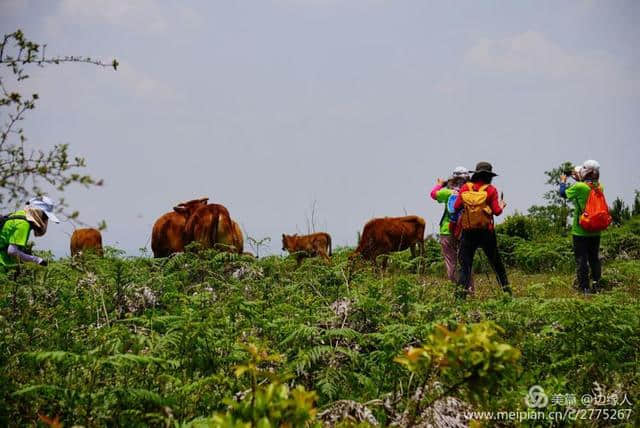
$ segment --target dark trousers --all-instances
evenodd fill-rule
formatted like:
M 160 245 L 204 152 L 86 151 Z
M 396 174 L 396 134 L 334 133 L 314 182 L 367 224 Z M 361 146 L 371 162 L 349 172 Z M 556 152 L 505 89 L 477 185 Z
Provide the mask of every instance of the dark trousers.
M 591 278 L 594 282 L 598 282 L 601 277 L 601 265 L 599 257 L 600 236 L 577 236 L 573 235 L 573 249 L 577 267 L 577 275 L 579 287 L 583 290 L 589 290 L 589 267 L 591 271 Z
M 474 256 L 477 249 L 482 248 L 496 274 L 497 280 L 503 289 L 507 289 L 509 283 L 504 265 L 503 264 L 497 246 L 497 242 L 495 232 L 491 230 L 482 229 L 464 230 L 462 233 L 458 255 L 460 268 L 458 280 L 458 284 L 463 285 L 468 291 L 471 277 Z

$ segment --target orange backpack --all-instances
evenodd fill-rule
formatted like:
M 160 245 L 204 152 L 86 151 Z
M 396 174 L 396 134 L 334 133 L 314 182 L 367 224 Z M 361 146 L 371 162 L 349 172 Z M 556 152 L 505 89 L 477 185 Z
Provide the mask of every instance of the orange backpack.
M 487 200 L 488 195 L 486 190 L 489 185 L 487 184 L 481 186 L 477 191 L 473 189 L 473 182 L 466 183 L 467 190 L 460 193 L 464 208 L 459 220 L 461 223 L 462 230 L 477 229 L 488 229 L 493 222 L 491 209 L 488 205 Z
M 579 219 L 579 223 L 582 228 L 589 232 L 598 232 L 606 229 L 611 224 L 612 220 L 606 200 L 601 187 L 596 184 L 587 183 L 591 189 L 589 193 L 585 207 Z

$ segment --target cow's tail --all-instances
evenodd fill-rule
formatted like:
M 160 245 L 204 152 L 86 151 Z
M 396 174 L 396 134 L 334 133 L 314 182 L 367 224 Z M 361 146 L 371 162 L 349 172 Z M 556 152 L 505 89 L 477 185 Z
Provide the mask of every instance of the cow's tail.
M 331 237 L 328 233 L 327 235 L 327 240 L 328 246 L 329 256 L 332 256 L 332 242 Z
M 217 242 L 219 221 L 221 215 L 228 215 L 224 213 L 221 211 L 215 213 L 214 217 L 212 220 L 212 224 L 211 226 L 212 228 L 210 232 L 210 236 L 211 248 L 215 248 L 215 246 Z

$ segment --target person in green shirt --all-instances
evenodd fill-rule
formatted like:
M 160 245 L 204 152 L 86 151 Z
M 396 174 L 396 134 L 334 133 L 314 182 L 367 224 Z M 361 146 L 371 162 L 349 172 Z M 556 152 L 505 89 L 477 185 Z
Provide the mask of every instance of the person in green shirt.
M 32 230 L 35 236 L 42 236 L 46 233 L 49 219 L 55 223 L 60 223 L 54 212 L 55 205 L 49 197 L 32 198 L 23 210 L 16 211 L 5 218 L 0 231 L 0 270 L 6 272 L 11 268 L 16 266 L 19 261 L 36 263 L 42 265 L 46 265 L 47 261 L 39 257 L 31 255 L 26 252 L 26 247 Z
M 432 188 L 430 195 L 432 199 L 439 203 L 444 204 L 444 209 L 439 226 L 439 239 L 446 268 L 447 276 L 451 281 L 455 282 L 456 278 L 459 241 L 450 229 L 451 215 L 448 208 L 448 204 L 450 197 L 457 194 L 461 186 L 469 180 L 469 171 L 464 167 L 460 166 L 455 168 L 450 178 L 446 181 L 442 179 L 438 178 L 436 185 Z M 470 288 L 473 292 L 473 280 L 471 279 Z
M 580 289 L 585 295 L 598 290 L 601 277 L 601 264 L 599 256 L 600 238 L 600 232 L 590 232 L 581 227 L 579 219 L 585 208 L 592 186 L 599 186 L 602 190 L 602 186 L 599 182 L 600 170 L 600 164 L 594 160 L 587 160 L 577 172 L 573 171 L 572 175 L 576 181 L 573 185 L 567 186 L 567 179 L 565 175 L 561 176 L 560 195 L 573 203 L 574 208 L 571 232 L 573 239 L 573 249 L 577 267 L 577 278 Z M 589 283 L 589 269 L 591 272 L 592 288 Z

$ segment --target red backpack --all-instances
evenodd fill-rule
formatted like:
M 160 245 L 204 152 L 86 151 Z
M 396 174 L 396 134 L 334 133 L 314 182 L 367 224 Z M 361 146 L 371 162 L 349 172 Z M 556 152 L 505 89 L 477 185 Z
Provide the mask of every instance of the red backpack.
M 582 228 L 589 232 L 598 232 L 606 229 L 612 222 L 612 218 L 609 212 L 608 204 L 607 203 L 601 187 L 597 184 L 587 183 L 591 189 L 589 193 L 585 207 L 579 219 L 579 223 Z

